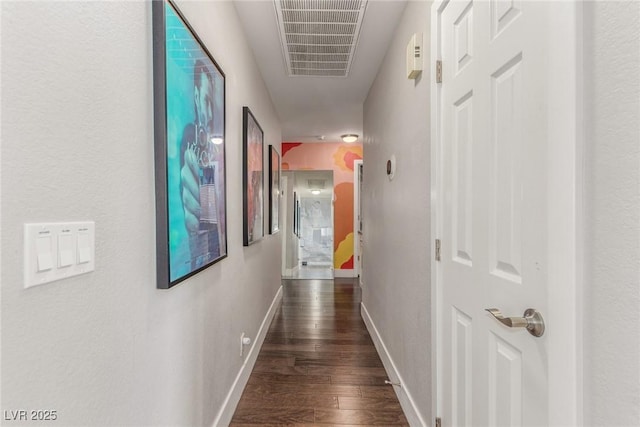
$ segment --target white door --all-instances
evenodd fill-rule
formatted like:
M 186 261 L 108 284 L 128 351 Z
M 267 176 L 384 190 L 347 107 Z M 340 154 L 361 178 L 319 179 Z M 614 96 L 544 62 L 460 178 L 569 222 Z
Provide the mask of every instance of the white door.
M 556 148 L 550 148 L 556 133 L 549 121 L 558 94 L 551 91 L 547 78 L 552 74 L 553 28 L 558 20 L 552 2 L 458 0 L 436 5 L 437 54 L 442 60 L 443 77 L 436 96 L 439 154 L 437 234 L 441 241 L 441 261 L 437 263 L 437 316 L 439 395 L 438 410 L 443 426 L 546 426 L 564 417 L 551 413 L 549 397 L 558 381 L 574 381 L 571 372 L 555 372 L 555 354 L 561 351 L 557 333 L 552 341 L 549 337 L 555 326 L 549 319 L 563 320 L 563 314 L 557 311 L 558 303 L 548 303 L 556 294 L 551 292 L 550 267 L 556 252 L 551 213 L 557 208 L 550 206 L 557 194 L 549 177 L 562 159 L 553 159 Z M 525 309 L 534 308 L 547 322 L 545 335 L 536 338 L 523 328 L 511 328 L 502 324 L 484 309 L 497 308 L 507 317 L 522 317 Z M 567 342 L 575 342 L 576 331 L 560 328 Z M 575 301 L 567 300 L 568 313 L 574 310 Z M 566 263 L 566 272 L 575 266 L 571 263 Z M 576 254 L 567 253 L 568 260 Z
M 363 272 L 363 264 L 362 260 L 363 248 L 363 221 L 362 212 L 363 214 L 362 201 L 363 175 L 363 160 L 356 160 L 354 163 L 354 230 L 356 236 L 354 242 L 354 256 L 355 260 L 354 267 L 354 272 L 355 276 L 360 278 L 360 283 L 362 286 L 363 280 L 362 276 Z

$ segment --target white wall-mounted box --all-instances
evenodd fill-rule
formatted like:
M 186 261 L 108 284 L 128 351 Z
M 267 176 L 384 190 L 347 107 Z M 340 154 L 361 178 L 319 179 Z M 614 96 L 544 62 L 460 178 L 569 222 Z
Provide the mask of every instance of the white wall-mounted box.
M 423 67 L 423 32 L 413 34 L 407 46 L 406 55 L 406 59 L 407 77 L 410 79 L 416 79 L 421 74 Z

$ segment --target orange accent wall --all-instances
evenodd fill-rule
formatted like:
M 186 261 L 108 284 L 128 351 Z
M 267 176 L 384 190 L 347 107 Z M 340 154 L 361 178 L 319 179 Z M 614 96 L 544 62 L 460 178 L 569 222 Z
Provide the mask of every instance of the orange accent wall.
M 348 235 L 354 231 L 353 218 L 353 213 L 354 205 L 353 201 L 354 195 L 354 187 L 353 182 L 349 183 L 344 182 L 334 186 L 335 201 L 334 206 L 334 218 L 340 218 L 340 221 L 334 220 L 334 250 L 337 250 L 340 243 L 345 240 Z
M 328 143 L 314 143 L 282 142 L 282 170 L 333 170 L 335 202 L 334 207 L 334 258 L 337 262 L 336 252 L 342 243 L 347 243 L 353 239 L 354 229 L 354 161 L 363 158 L 362 144 Z M 343 244 L 340 258 L 350 260 L 334 267 L 338 269 L 353 269 L 353 249 L 352 244 L 346 258 L 344 252 L 345 244 Z

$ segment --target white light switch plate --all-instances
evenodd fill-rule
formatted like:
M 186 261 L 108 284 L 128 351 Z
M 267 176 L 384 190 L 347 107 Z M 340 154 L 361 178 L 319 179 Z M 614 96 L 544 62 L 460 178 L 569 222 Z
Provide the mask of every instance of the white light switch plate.
M 94 271 L 95 267 L 95 222 L 70 222 L 68 223 L 46 223 L 24 224 L 24 287 L 26 288 L 59 280 Z

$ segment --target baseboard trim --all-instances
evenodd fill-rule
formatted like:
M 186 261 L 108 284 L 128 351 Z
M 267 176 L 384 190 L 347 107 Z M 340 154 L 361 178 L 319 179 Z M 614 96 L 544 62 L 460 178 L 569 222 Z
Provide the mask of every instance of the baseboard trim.
M 334 269 L 334 277 L 339 278 L 351 278 L 356 277 L 355 270 L 353 269 Z
M 402 387 L 393 387 L 410 426 L 421 426 L 425 427 L 429 425 L 425 421 L 418 410 L 414 400 L 410 392 L 397 369 L 386 346 L 366 308 L 365 304 L 361 302 L 361 315 L 369 333 L 379 354 L 391 382 L 402 384 Z
M 263 320 L 256 337 L 237 376 L 218 413 L 211 426 L 214 427 L 229 425 L 234 413 L 256 361 L 258 354 L 263 343 L 272 320 L 273 320 L 282 298 L 283 290 L 281 285 L 272 302 L 270 307 Z
M 283 273 L 282 278 L 291 278 L 296 276 L 299 269 L 298 265 L 294 267 L 285 270 L 284 275 Z

